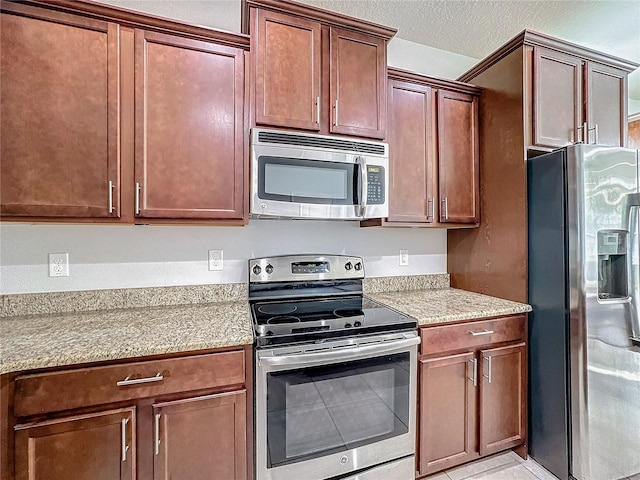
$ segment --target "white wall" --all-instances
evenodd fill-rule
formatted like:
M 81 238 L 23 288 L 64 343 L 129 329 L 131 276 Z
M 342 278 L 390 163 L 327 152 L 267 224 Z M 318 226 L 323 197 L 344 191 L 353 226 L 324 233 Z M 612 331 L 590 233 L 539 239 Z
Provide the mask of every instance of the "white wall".
M 342 253 L 364 256 L 367 276 L 405 275 L 446 272 L 446 234 L 445 230 L 360 228 L 358 222 L 332 222 L 251 220 L 247 227 L 69 225 L 37 225 L 4 223 L 0 225 L 0 294 L 220 283 L 247 282 L 246 263 L 250 257 L 295 253 Z M 240 31 L 240 0 L 222 0 L 212 1 L 110 0 L 103 2 L 202 25 L 234 31 Z M 394 38 L 389 45 L 389 65 L 442 77 L 455 78 L 475 63 L 474 59 Z M 48 253 L 69 252 L 70 277 L 48 278 Z M 207 253 L 208 249 L 224 249 L 224 272 L 210 272 L 207 268 Z M 407 268 L 398 265 L 399 249 L 409 249 L 410 264 Z

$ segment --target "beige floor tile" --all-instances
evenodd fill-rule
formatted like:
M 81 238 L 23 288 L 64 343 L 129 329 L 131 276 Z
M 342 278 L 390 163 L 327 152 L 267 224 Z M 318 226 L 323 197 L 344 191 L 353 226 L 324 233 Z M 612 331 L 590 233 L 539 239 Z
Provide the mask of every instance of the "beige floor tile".
M 522 465 L 533 473 L 541 480 L 557 480 L 557 478 L 547 470 L 532 459 L 532 458 L 528 458 L 526 461 L 522 461 Z
M 486 474 L 487 475 L 498 469 L 502 469 L 511 466 L 518 466 L 520 463 L 509 454 L 513 452 L 510 452 L 505 453 L 490 457 L 456 468 L 446 471 L 447 475 L 453 480 L 474 479 L 484 479 Z
M 439 473 L 441 474 L 436 474 L 425 478 L 424 480 L 450 480 L 450 476 L 449 478 L 445 473 Z
M 538 480 L 537 476 L 523 465 L 515 462 L 514 464 L 506 465 L 496 468 L 489 472 L 476 476 L 468 477 L 468 480 Z

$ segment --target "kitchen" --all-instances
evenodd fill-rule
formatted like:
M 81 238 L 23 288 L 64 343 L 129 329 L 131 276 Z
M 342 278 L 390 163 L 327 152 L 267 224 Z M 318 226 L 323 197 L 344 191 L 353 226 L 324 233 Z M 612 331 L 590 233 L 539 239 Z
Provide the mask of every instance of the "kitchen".
M 67 226 L 63 225 L 3 224 L 3 294 L 31 292 L 74 291 L 169 286 L 247 283 L 247 259 L 277 254 L 325 252 L 364 256 L 367 276 L 372 277 L 436 274 L 447 271 L 447 230 L 425 229 L 364 229 L 354 223 L 264 220 L 252 220 L 247 227 L 239 227 L 96 225 Z M 51 278 L 42 273 L 42 258 L 53 252 L 70 252 L 70 273 L 69 277 Z M 207 270 L 206 252 L 211 249 L 223 250 L 223 270 Z M 206 297 L 205 288 L 182 289 L 184 296 Z M 408 250 L 409 265 L 399 266 L 398 249 Z M 7 243 L 16 254 L 8 257 L 5 251 Z M 475 65 L 473 60 L 463 70 Z

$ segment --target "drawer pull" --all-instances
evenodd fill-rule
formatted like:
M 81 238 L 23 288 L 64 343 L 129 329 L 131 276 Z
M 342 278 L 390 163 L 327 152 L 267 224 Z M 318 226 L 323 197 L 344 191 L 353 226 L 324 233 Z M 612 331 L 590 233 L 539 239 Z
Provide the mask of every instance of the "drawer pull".
M 472 336 L 476 336 L 489 335 L 494 333 L 494 331 L 493 330 L 489 330 L 485 329 L 483 330 L 478 332 L 470 331 L 469 332 Z
M 132 379 L 128 376 L 123 380 L 116 383 L 117 386 L 125 386 L 149 383 L 162 381 L 164 378 L 159 371 L 154 377 L 149 377 L 136 379 Z

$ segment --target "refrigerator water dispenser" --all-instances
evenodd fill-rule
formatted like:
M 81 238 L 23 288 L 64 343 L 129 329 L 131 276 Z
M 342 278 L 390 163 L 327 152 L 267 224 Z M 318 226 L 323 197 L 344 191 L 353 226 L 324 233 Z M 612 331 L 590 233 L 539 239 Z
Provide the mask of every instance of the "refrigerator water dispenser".
M 624 230 L 599 230 L 597 234 L 598 262 L 598 300 L 627 300 L 629 297 L 629 292 L 627 255 L 628 231 Z

